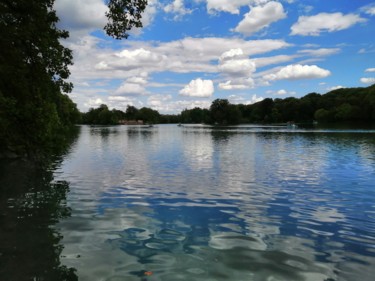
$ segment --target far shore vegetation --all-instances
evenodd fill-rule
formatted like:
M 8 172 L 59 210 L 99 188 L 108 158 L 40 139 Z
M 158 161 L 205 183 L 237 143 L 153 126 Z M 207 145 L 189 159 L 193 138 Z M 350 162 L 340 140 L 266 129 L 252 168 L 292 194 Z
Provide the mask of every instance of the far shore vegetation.
M 92 108 L 87 113 L 81 113 L 81 123 L 93 125 L 114 125 L 129 122 L 140 121 L 139 124 L 173 123 L 177 123 L 231 125 L 253 123 L 271 124 L 278 123 L 311 123 L 315 122 L 324 123 L 352 123 L 364 124 L 375 123 L 375 85 L 365 88 L 345 88 L 334 90 L 322 95 L 317 93 L 310 93 L 300 98 L 292 97 L 271 99 L 273 98 L 268 98 L 256 103 L 247 105 L 241 104 L 232 104 L 226 99 L 217 99 L 213 101 L 209 109 L 196 108 L 183 110 L 180 114 L 170 115 L 161 114 L 157 111 L 150 108 L 145 107 L 138 109 L 133 106 L 128 106 L 125 112 L 117 109 L 110 110 L 107 105 L 103 104 L 96 109 Z

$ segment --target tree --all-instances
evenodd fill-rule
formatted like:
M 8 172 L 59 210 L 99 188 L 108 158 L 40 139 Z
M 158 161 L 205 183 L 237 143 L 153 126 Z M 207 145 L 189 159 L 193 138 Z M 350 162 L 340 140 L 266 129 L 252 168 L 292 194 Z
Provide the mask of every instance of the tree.
M 235 105 L 230 104 L 228 100 L 226 99 L 217 99 L 212 102 L 212 103 L 210 107 L 210 111 L 212 120 L 212 122 L 217 123 L 222 125 L 233 124 L 238 124 L 241 118 L 241 113 L 237 106 Z
M 315 112 L 314 117 L 317 121 L 322 122 L 329 122 L 333 121 L 332 115 L 331 112 L 323 108 L 320 108 Z
M 138 109 L 136 107 L 128 105 L 126 110 L 125 115 L 128 120 L 135 120 L 137 116 L 138 112 Z
M 222 124 L 226 124 L 227 110 L 229 106 L 229 101 L 226 99 L 217 99 L 213 101 L 210 107 L 210 111 L 212 119 L 214 123 Z
M 70 119 L 60 118 L 59 113 L 66 114 L 63 110 L 59 112 L 57 102 L 63 103 L 65 98 L 61 96 L 61 91 L 69 92 L 73 88 L 71 84 L 64 80 L 70 75 L 68 67 L 72 62 L 72 52 L 60 44 L 59 40 L 68 37 L 68 33 L 55 28 L 58 19 L 53 8 L 54 0 L 39 0 L 33 1 L 22 0 L 18 1 L 2 1 L 0 8 L 0 47 L 1 51 L 0 60 L 0 82 L 1 108 L 11 106 L 6 110 L 1 112 L 0 116 L 3 134 L 0 134 L 0 141 L 3 150 L 10 150 L 20 154 L 30 154 L 36 147 L 45 146 L 52 143 L 54 138 Z
M 117 39 L 128 38 L 129 35 L 128 32 L 130 30 L 134 27 L 141 28 L 142 24 L 141 19 L 148 2 L 147 0 L 110 0 L 108 4 L 109 10 L 106 14 L 108 21 L 107 25 L 104 28 L 107 34 Z
M 3 152 L 11 151 L 19 155 L 28 155 L 39 150 L 44 150 L 55 143 L 56 138 L 70 125 L 78 121 L 79 115 L 76 106 L 63 92 L 69 93 L 74 85 L 66 81 L 70 74 L 69 67 L 72 63 L 72 51 L 62 45 L 59 40 L 68 38 L 68 32 L 57 28 L 58 18 L 53 8 L 54 0 L 1 0 L 0 5 L 0 135 L 0 157 Z M 128 37 L 127 31 L 134 27 L 142 27 L 141 16 L 147 4 L 147 0 L 108 0 L 109 10 L 107 14 L 108 23 L 105 29 L 107 34 L 118 39 Z M 102 113 L 103 117 L 110 115 Z
M 138 120 L 142 120 L 146 123 L 153 123 L 151 124 L 159 123 L 160 117 L 160 116 L 159 112 L 150 108 L 144 107 L 143 107 L 138 111 L 137 118 Z

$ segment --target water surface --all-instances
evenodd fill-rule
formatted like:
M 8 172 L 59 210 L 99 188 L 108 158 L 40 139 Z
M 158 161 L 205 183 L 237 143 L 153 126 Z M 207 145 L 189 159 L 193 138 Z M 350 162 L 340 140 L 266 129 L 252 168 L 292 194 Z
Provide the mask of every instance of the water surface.
M 244 126 L 216 128 L 197 126 L 158 125 L 150 128 L 140 126 L 94 127 L 82 126 L 79 138 L 62 161 L 57 164 L 48 185 L 65 184 L 69 190 L 58 204 L 70 211 L 67 215 L 45 222 L 59 239 L 54 243 L 61 247 L 57 263 L 66 275 L 73 270 L 78 280 L 247 280 L 373 280 L 375 270 L 375 131 L 362 130 L 293 129 L 282 127 Z M 9 207 L 12 200 L 11 195 L 7 200 Z

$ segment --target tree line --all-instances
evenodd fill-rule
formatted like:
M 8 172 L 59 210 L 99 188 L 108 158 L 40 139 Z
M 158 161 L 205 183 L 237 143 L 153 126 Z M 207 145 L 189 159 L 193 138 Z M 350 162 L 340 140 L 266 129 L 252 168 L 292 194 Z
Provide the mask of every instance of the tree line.
M 316 93 L 310 93 L 300 98 L 288 97 L 284 99 L 276 98 L 277 99 L 268 98 L 256 103 L 247 105 L 241 104 L 232 104 L 226 99 L 215 99 L 207 110 L 198 107 L 183 110 L 180 114 L 170 115 L 164 115 L 155 110 L 145 107 L 138 109 L 133 106 L 128 106 L 125 112 L 114 109 L 110 111 L 106 105 L 102 105 L 96 109 L 91 108 L 87 113 L 82 113 L 82 123 L 87 124 L 110 125 L 118 124 L 120 120 L 141 120 L 147 123 L 200 123 L 224 125 L 232 125 L 244 123 L 284 123 L 288 122 L 303 123 L 310 123 L 317 121 L 322 123 L 345 122 L 358 122 L 367 123 L 375 121 L 375 85 L 365 88 L 346 88 L 334 90 L 323 95 Z

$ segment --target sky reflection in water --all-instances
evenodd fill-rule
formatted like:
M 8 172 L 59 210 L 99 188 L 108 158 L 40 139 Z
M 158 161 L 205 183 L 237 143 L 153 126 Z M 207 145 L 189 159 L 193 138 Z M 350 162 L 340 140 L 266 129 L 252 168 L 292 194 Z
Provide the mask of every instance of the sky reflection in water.
M 63 264 L 76 268 L 80 280 L 333 280 L 372 280 L 375 273 L 375 206 L 374 202 L 375 162 L 374 132 L 363 131 L 293 130 L 274 128 L 243 127 L 221 130 L 204 127 L 181 127 L 167 125 L 150 128 L 138 127 L 82 127 L 80 138 L 56 173 L 56 177 L 70 182 L 68 203 L 73 215 L 57 225 L 64 238 Z M 153 271 L 152 276 L 145 276 L 144 271 Z

